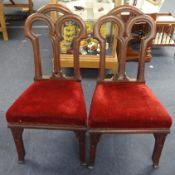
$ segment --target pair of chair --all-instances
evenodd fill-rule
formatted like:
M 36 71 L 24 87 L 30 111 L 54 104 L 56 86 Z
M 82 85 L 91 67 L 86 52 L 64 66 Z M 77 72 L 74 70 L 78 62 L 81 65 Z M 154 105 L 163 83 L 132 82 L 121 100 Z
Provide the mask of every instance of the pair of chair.
M 83 92 L 80 79 L 79 58 L 79 45 L 81 40 L 87 37 L 85 22 L 78 16 L 74 14 L 67 8 L 58 4 L 53 6 L 53 4 L 44 6 L 26 20 L 25 27 L 25 34 L 32 42 L 34 54 L 35 72 L 34 83 L 32 83 L 12 105 L 6 113 L 6 117 L 14 139 L 18 155 L 19 162 L 24 162 L 25 151 L 22 136 L 24 129 L 32 128 L 37 129 L 70 130 L 76 133 L 79 143 L 80 160 L 82 164 L 86 164 L 85 151 L 85 134 L 88 130 L 90 134 L 90 156 L 89 167 L 93 166 L 95 159 L 96 146 L 102 134 L 116 133 L 114 134 L 122 133 L 123 134 L 130 133 L 137 134 L 142 133 L 153 134 L 155 138 L 155 144 L 152 158 L 154 167 L 158 166 L 161 153 L 165 139 L 170 130 L 172 121 L 170 116 L 162 105 L 154 95 L 150 89 L 145 83 L 144 74 L 144 58 L 147 45 L 151 42 L 155 35 L 155 25 L 154 20 L 150 17 L 141 13 L 137 8 L 130 6 L 120 6 L 114 9 L 106 15 L 100 18 L 94 26 L 93 37 L 99 41 L 100 47 L 99 76 L 94 93 L 91 104 L 89 119 L 87 117 Z M 79 33 L 75 38 L 73 43 L 74 47 L 73 55 L 74 61 L 74 77 L 66 77 L 62 74 L 60 66 L 60 45 L 62 25 L 69 20 L 74 21 L 78 24 L 80 29 Z M 112 22 L 117 26 L 118 36 L 117 34 L 118 45 L 120 48 L 118 55 L 119 66 L 117 72 L 110 81 L 105 79 L 105 39 L 101 36 L 100 31 L 101 26 L 107 22 Z M 53 49 L 53 72 L 51 76 L 47 77 L 43 76 L 42 72 L 39 40 L 37 35 L 31 31 L 33 22 L 40 20 L 46 23 L 49 28 L 49 36 L 51 40 Z M 140 58 L 138 61 L 138 72 L 136 80 L 132 80 L 127 77 L 125 68 L 126 62 L 126 54 L 128 42 L 133 39 L 132 28 L 136 23 L 142 23 L 149 29 L 147 34 L 145 33 L 141 39 Z M 59 11 L 63 14 L 55 23 L 45 14 L 52 11 Z M 125 13 L 130 14 L 127 21 L 122 19 Z

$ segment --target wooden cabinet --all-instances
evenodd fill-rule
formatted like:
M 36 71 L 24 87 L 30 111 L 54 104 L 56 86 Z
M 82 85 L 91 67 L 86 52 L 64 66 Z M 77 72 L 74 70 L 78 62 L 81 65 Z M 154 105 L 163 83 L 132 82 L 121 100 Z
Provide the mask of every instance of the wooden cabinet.
M 175 17 L 170 13 L 158 13 L 156 16 L 156 25 L 157 29 L 156 33 L 156 37 L 153 43 L 154 46 L 175 46 Z
M 6 25 L 5 19 L 4 8 L 3 2 L 0 0 L 0 32 L 2 32 L 3 36 L 3 38 L 6 42 L 8 39 L 8 35 Z
M 70 9 L 74 13 L 82 17 L 85 22 L 93 24 L 99 17 L 104 15 L 114 8 L 116 2 L 112 2 L 112 1 L 108 3 L 106 2 L 102 4 L 96 0 L 96 2 L 92 0 L 84 0 L 70 1 L 66 2 L 63 0 L 50 0 L 50 3 L 54 4 L 58 3 L 62 3 Z M 117 41 L 113 40 L 117 32 L 113 32 L 113 28 L 112 24 L 106 24 L 106 36 L 108 41 L 106 49 L 107 56 L 106 59 L 107 59 L 106 64 L 106 68 L 111 69 L 113 73 L 116 71 L 117 63 L 117 58 L 116 49 Z M 81 54 L 80 57 L 80 67 L 83 68 L 98 68 L 99 66 L 99 57 L 98 53 L 93 53 L 86 51 L 89 53 L 85 54 Z M 73 65 L 73 58 L 71 54 L 65 53 L 66 54 L 61 54 L 61 66 L 64 67 L 72 67 Z M 54 21 L 58 18 L 58 14 L 55 12 L 51 12 L 51 16 Z M 81 10 L 75 10 L 75 6 L 76 8 L 78 5 L 79 9 L 81 7 L 86 7 L 85 9 Z M 91 30 L 93 29 L 93 26 L 91 26 Z M 91 33 L 92 31 L 88 31 L 88 33 Z M 94 5 L 95 6 L 97 7 L 93 9 Z

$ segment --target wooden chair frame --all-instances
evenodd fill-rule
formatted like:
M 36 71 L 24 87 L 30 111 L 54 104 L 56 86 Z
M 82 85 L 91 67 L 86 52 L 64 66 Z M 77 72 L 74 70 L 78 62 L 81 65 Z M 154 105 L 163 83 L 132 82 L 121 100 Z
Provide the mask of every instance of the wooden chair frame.
M 62 79 L 69 81 L 70 80 L 81 81 L 79 66 L 79 45 L 82 38 L 86 37 L 86 30 L 84 21 L 78 16 L 71 13 L 69 10 L 62 6 L 58 5 L 46 5 L 37 12 L 28 17 L 25 23 L 24 31 L 27 38 L 29 38 L 32 43 L 34 55 L 35 70 L 35 74 L 34 81 L 43 81 L 48 79 L 52 79 L 55 81 Z M 8 123 L 8 127 L 10 128 L 15 142 L 16 148 L 18 155 L 18 162 L 21 163 L 24 161 L 25 151 L 22 136 L 24 129 L 37 129 L 60 130 L 66 130 L 75 132 L 77 138 L 79 142 L 80 156 L 80 160 L 82 164 L 86 164 L 85 155 L 85 134 L 87 129 L 86 127 L 63 125 L 47 125 L 31 123 Z M 67 77 L 62 74 L 60 66 L 60 46 L 59 42 L 61 38 L 60 33 L 61 28 L 63 23 L 70 20 L 76 21 L 80 27 L 80 33 L 74 40 L 74 76 L 70 78 Z M 53 52 L 53 72 L 51 76 L 43 76 L 42 72 L 40 51 L 39 38 L 37 34 L 31 32 L 33 22 L 40 21 L 44 22 L 48 25 L 49 31 L 49 36 L 52 44 Z M 66 14 L 62 16 L 56 21 L 56 25 L 48 16 L 44 15 L 44 14 L 53 10 L 60 11 Z
M 152 41 L 155 37 L 156 32 L 156 28 L 155 21 L 149 16 L 145 15 L 139 10 L 134 7 L 126 6 L 120 6 L 116 8 L 111 12 L 107 15 L 100 18 L 94 27 L 94 38 L 99 41 L 101 47 L 99 73 L 98 82 L 103 83 L 109 83 L 113 82 L 118 83 L 118 82 L 131 83 L 145 82 L 144 73 L 144 67 L 145 59 L 144 59 L 147 47 Z M 89 168 L 93 168 L 94 163 L 95 161 L 96 147 L 101 135 L 104 134 L 153 134 L 155 139 L 155 143 L 154 150 L 152 155 L 153 165 L 156 169 L 158 167 L 161 154 L 165 139 L 170 130 L 169 128 L 154 128 L 146 129 L 144 128 L 140 129 L 134 128 L 136 129 L 122 128 L 124 129 L 116 128 L 88 128 L 90 135 L 90 141 L 91 139 L 90 148 L 90 153 Z M 113 79 L 107 81 L 105 78 L 105 40 L 100 34 L 100 29 L 103 23 L 111 21 L 118 26 L 118 30 L 119 28 L 117 39 L 120 44 L 119 63 L 118 71 L 116 75 L 114 75 Z M 125 72 L 126 58 L 128 42 L 133 38 L 131 32 L 133 25 L 140 22 L 148 24 L 151 32 L 147 35 L 141 38 L 140 57 L 138 61 L 138 69 L 137 78 L 134 80 L 132 80 L 127 77 Z M 125 24 L 123 20 L 119 16 L 115 15 L 120 13 L 125 11 L 137 14 L 132 18 Z
M 4 10 L 4 5 L 2 1 L 0 1 L 0 32 L 2 32 L 3 36 L 3 38 L 6 42 L 8 40 L 8 36 L 6 24 Z

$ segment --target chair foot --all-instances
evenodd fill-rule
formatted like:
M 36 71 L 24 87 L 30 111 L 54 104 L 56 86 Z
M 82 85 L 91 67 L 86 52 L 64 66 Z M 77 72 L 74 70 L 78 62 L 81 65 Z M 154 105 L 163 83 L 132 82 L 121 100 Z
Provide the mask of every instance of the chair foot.
M 86 164 L 87 166 L 85 153 L 86 147 L 86 141 L 85 143 L 86 132 L 84 131 L 76 131 L 75 134 L 76 132 L 76 136 L 79 142 L 79 156 L 81 164 L 81 165 L 85 166 Z
M 82 162 L 81 165 L 82 166 L 87 166 L 87 163 L 86 162 Z
M 94 170 L 94 166 L 92 165 L 88 165 L 88 169 L 92 170 L 93 168 Z
M 18 160 L 18 164 L 24 164 L 26 162 L 23 160 Z
M 90 159 L 88 165 L 88 167 L 89 169 L 93 169 L 93 166 L 95 162 L 96 152 L 96 148 L 99 141 L 101 135 L 96 133 L 91 133 L 90 136 Z
M 155 143 L 152 157 L 153 162 L 153 166 L 154 168 L 158 168 L 159 166 L 160 157 L 162 152 L 165 141 L 167 134 L 168 133 L 157 133 L 155 134 L 154 135 L 155 139 Z
M 159 167 L 159 165 L 153 164 L 153 168 L 156 169 L 160 168 Z
M 12 134 L 15 144 L 18 156 L 18 163 L 24 163 L 24 160 L 25 152 L 22 136 L 24 128 L 14 127 L 9 128 L 11 129 Z

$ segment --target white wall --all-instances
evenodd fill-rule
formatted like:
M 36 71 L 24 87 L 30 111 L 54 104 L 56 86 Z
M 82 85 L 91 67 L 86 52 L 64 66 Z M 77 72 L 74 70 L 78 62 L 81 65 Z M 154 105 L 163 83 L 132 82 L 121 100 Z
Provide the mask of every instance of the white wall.
M 162 6 L 161 7 L 160 12 L 169 12 L 174 13 L 175 16 L 175 0 L 165 0 Z

